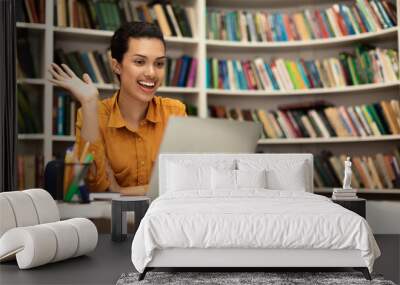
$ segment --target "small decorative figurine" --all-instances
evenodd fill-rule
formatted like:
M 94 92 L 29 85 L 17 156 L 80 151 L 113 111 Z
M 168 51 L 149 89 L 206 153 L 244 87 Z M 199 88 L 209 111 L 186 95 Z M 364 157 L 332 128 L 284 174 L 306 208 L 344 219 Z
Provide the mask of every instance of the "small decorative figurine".
M 344 163 L 345 167 L 344 174 L 343 185 L 343 189 L 352 189 L 351 187 L 351 183 L 352 173 L 351 166 L 352 164 L 350 160 L 350 157 L 347 157 L 346 161 Z

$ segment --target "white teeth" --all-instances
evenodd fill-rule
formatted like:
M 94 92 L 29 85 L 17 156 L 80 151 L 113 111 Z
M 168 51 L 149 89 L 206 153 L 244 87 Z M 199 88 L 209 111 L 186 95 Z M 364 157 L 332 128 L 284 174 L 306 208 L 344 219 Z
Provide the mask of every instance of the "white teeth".
M 150 87 L 152 87 L 156 84 L 153 82 L 139 81 L 139 83 L 145 86 Z

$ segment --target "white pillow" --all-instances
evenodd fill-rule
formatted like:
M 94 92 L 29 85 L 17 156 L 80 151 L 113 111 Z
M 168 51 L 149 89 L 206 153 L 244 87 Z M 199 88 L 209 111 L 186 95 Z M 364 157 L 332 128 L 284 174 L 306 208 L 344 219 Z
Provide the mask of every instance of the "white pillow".
M 278 169 L 271 169 L 267 171 L 267 181 L 268 189 L 277 190 L 303 191 L 306 191 L 306 185 L 307 185 L 305 168 L 303 165 L 299 165 L 291 169 L 290 176 L 283 171 Z
M 252 160 L 248 159 L 249 160 L 238 160 L 238 166 L 239 170 L 245 170 L 249 171 L 260 170 L 266 169 L 266 173 L 267 189 L 276 190 L 303 191 L 306 191 L 307 187 L 307 166 L 305 161 L 296 161 L 284 159 L 266 160 L 260 159 L 256 159 Z
M 264 168 L 263 170 L 236 170 L 237 180 L 237 187 L 240 188 L 267 188 L 267 172 Z
M 192 166 L 188 167 L 184 165 L 172 163 L 168 163 L 168 170 L 167 187 L 168 191 L 181 191 L 197 189 L 211 189 L 211 167 L 203 166 Z
M 266 188 L 267 184 L 266 177 L 266 170 L 236 170 L 222 169 L 218 169 L 212 168 L 212 186 L 213 190 L 217 190 L 221 189 L 228 190 L 235 190 L 243 188 Z
M 235 190 L 236 188 L 236 170 L 226 169 L 218 169 L 212 168 L 212 189 L 216 190 L 221 189 Z

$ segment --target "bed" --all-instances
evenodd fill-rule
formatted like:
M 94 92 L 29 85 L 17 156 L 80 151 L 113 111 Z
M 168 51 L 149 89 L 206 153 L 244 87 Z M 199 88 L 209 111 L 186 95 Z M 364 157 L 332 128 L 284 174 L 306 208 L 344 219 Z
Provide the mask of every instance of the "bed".
M 132 261 L 136 269 L 141 273 L 138 279 L 143 279 L 147 271 L 160 267 L 234 267 L 239 268 L 272 267 L 351 267 L 362 271 L 366 278 L 370 280 L 374 262 L 380 252 L 368 223 L 360 216 L 334 203 L 326 197 L 313 194 L 313 154 L 159 154 L 159 197 L 152 202 L 135 235 L 132 245 Z

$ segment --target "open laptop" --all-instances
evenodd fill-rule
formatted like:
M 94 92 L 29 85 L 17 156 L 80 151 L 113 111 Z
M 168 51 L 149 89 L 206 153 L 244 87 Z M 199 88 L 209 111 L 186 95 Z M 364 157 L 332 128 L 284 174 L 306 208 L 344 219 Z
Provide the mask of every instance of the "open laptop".
M 203 119 L 195 117 L 170 117 L 168 123 L 160 148 L 158 153 L 254 153 L 262 131 L 262 125 L 255 122 L 230 120 L 224 119 Z M 152 174 L 150 179 L 148 196 L 154 199 L 158 196 L 158 158 L 153 167 Z

